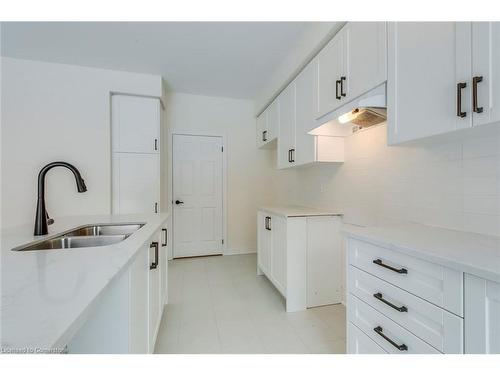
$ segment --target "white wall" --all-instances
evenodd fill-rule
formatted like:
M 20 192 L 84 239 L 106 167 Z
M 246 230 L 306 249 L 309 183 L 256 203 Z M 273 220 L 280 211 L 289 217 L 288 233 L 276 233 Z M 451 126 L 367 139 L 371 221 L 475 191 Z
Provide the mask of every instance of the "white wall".
M 271 203 L 277 200 L 276 192 L 280 190 L 281 176 L 286 176 L 289 172 L 276 174 L 274 168 L 274 152 L 267 150 L 257 150 L 256 145 L 256 131 L 253 102 L 249 100 L 243 100 L 176 93 L 171 93 L 167 99 L 167 123 L 171 132 L 183 133 L 193 133 L 211 135 L 224 135 L 226 139 L 225 155 L 227 163 L 228 232 L 226 238 L 226 253 L 243 253 L 256 251 L 256 212 L 258 206 Z
M 386 126 L 382 125 L 356 134 L 346 139 L 346 162 L 339 165 L 321 165 L 303 168 L 298 171 L 297 182 L 296 203 L 319 208 L 337 208 L 345 213 L 344 222 L 364 225 L 375 225 L 395 221 L 408 221 L 454 229 L 494 235 L 500 235 L 500 123 L 488 129 L 473 129 L 465 133 L 445 136 L 419 145 L 390 147 L 386 146 Z
M 85 214 L 101 214 L 110 212 L 111 200 L 110 122 L 110 91 L 156 96 L 162 96 L 162 77 L 156 76 L 6 58 L 2 58 L 2 131 L 1 154 L 2 194 L 2 227 L 32 223 L 36 204 L 37 175 L 41 167 L 50 161 L 61 160 L 73 163 L 80 171 L 89 191 L 80 195 L 76 191 L 74 177 L 69 171 L 56 168 L 47 174 L 47 210 L 52 217 Z
M 255 100 L 255 114 L 262 112 L 267 106 L 293 79 L 301 70 L 328 42 L 343 26 L 346 22 L 311 22 L 297 41 L 294 47 L 271 76 L 266 85 L 258 94 Z

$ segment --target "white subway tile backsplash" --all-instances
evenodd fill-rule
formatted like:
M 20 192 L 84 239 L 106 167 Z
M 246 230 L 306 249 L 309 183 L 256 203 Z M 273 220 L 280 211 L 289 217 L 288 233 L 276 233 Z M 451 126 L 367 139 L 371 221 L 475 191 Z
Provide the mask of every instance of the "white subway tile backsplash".
M 343 209 L 349 222 L 362 225 L 376 222 L 411 221 L 455 229 L 495 235 L 500 235 L 500 134 L 430 144 L 419 146 L 386 147 L 386 126 L 380 126 L 355 135 L 346 139 L 346 161 L 340 166 L 322 166 L 318 168 L 304 168 L 298 171 L 296 189 L 299 204 L 315 207 Z

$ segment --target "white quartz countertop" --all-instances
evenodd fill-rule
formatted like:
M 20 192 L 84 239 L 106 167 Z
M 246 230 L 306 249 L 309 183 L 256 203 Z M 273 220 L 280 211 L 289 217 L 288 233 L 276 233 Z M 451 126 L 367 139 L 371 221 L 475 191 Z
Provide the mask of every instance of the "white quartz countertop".
M 259 210 L 286 217 L 293 217 L 316 216 L 339 216 L 343 215 L 339 212 L 334 210 L 324 210 L 307 207 L 295 205 L 285 205 L 281 206 L 278 205 L 274 206 L 263 206 L 259 207 Z
M 66 249 L 31 251 L 10 251 L 14 247 L 40 239 L 32 235 L 32 227 L 13 228 L 2 232 L 1 251 L 1 346 L 4 351 L 29 349 L 36 350 L 62 349 L 82 325 L 96 301 L 113 279 L 130 264 L 140 249 L 168 218 L 168 214 L 152 214 L 148 215 L 120 215 L 86 216 L 59 218 L 49 228 L 50 236 L 81 225 L 92 224 L 139 222 L 147 224 L 122 242 L 107 246 Z
M 383 247 L 398 251 L 463 272 L 494 281 L 500 283 L 500 237 L 477 234 L 440 228 L 417 224 L 402 223 L 388 226 L 374 227 L 359 227 L 351 225 L 343 225 L 343 231 L 350 237 L 370 242 Z

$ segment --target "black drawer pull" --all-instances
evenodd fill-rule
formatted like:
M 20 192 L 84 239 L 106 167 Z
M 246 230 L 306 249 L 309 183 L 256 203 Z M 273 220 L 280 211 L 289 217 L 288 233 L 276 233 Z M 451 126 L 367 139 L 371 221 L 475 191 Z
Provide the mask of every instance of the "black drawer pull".
M 374 328 L 374 331 L 396 348 L 401 351 L 407 351 L 408 349 L 408 347 L 404 344 L 399 345 L 392 340 L 383 333 L 383 328 L 380 326 L 378 326 Z
M 265 142 L 267 141 L 267 131 L 268 130 L 262 132 L 262 141 Z
M 342 98 L 340 94 L 339 93 L 339 86 L 341 83 L 341 81 L 340 80 L 336 80 L 335 85 L 336 83 L 336 98 L 337 100 L 341 100 Z
M 461 118 L 467 117 L 466 116 L 466 112 L 463 112 L 462 109 L 462 95 L 461 97 L 462 89 L 463 89 L 467 86 L 465 82 L 459 82 L 461 83 L 457 83 L 457 116 Z
M 387 265 L 383 263 L 381 259 L 375 259 L 377 260 L 373 260 L 373 263 L 390 270 L 401 274 L 407 274 L 408 272 L 408 270 L 404 268 L 398 269 Z
M 164 240 L 165 238 L 164 244 L 163 242 L 161 246 L 163 247 L 167 246 L 167 242 L 168 238 L 167 230 L 166 228 L 162 228 L 162 230 L 165 234 Z
M 265 229 L 267 230 L 271 230 L 271 217 L 267 216 L 265 218 Z
M 377 293 L 373 294 L 373 298 L 374 297 L 380 301 L 391 307 L 396 310 L 400 312 L 407 312 L 408 310 L 406 306 L 403 306 L 399 307 L 384 299 L 382 294 L 380 293 Z
M 346 93 L 344 91 L 344 81 L 346 81 L 346 77 L 344 76 L 342 76 L 340 80 L 340 90 L 341 96 L 345 97 L 346 95 Z
M 480 113 L 484 112 L 483 111 L 483 107 L 478 107 L 478 103 L 477 90 L 478 83 L 483 81 L 483 77 L 481 76 L 477 76 L 473 77 L 473 112 Z
M 155 241 L 150 244 L 150 248 L 154 248 L 155 250 L 155 259 L 150 265 L 150 270 L 156 269 L 158 267 L 159 261 L 159 253 L 158 249 L 159 247 L 159 243 Z

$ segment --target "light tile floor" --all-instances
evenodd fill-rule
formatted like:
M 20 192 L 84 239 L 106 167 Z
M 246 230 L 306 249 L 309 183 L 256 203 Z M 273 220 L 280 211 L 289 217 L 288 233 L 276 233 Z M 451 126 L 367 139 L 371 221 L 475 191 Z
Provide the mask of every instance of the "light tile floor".
M 315 308 L 293 313 L 286 313 L 283 298 L 266 277 L 256 275 L 256 254 L 183 259 L 169 262 L 169 302 L 164 312 L 155 349 L 157 353 L 345 353 L 345 309 L 343 305 L 333 305 Z

